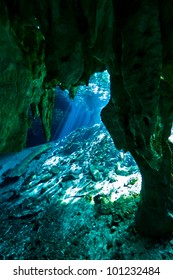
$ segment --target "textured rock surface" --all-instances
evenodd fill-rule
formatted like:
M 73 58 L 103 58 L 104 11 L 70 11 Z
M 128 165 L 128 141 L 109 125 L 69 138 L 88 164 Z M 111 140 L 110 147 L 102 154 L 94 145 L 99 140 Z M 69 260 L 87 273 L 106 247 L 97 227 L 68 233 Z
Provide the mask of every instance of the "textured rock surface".
M 74 259 L 106 260 L 123 259 L 150 259 L 154 260 L 173 259 L 173 239 L 156 239 L 152 240 L 142 237 L 135 229 L 134 225 L 135 211 L 139 202 L 139 193 L 141 186 L 141 177 L 138 169 L 130 154 L 117 151 L 109 134 L 103 126 L 97 125 L 91 128 L 78 129 L 60 142 L 55 142 L 50 145 L 23 151 L 20 155 L 21 163 L 11 167 L 10 171 L 6 170 L 5 174 L 1 176 L 0 191 L 0 218 L 1 222 L 0 233 L 0 259 L 57 259 L 69 260 Z M 97 182 L 90 172 L 90 165 L 99 172 L 102 178 Z M 127 174 L 122 176 L 118 174 L 123 169 Z M 9 157 L 7 162 L 14 162 L 14 157 Z M 20 162 L 19 154 L 16 161 Z M 117 161 L 120 165 L 116 167 Z
M 54 100 L 53 88 L 58 84 L 63 88 L 68 88 L 72 97 L 74 96 L 77 85 L 87 81 L 92 73 L 108 68 L 111 76 L 111 98 L 109 103 L 102 113 L 102 118 L 117 147 L 131 152 L 138 164 L 143 178 L 141 205 L 137 217 L 137 228 L 147 235 L 165 235 L 173 230 L 173 223 L 172 214 L 173 210 L 172 169 L 172 144 L 168 142 L 173 118 L 172 114 L 173 102 L 172 94 L 173 76 L 173 57 L 172 53 L 173 37 L 171 26 L 173 5 L 171 1 L 165 5 L 164 1 L 152 0 L 136 1 L 110 1 L 106 0 L 86 1 L 75 0 L 71 1 L 60 0 L 28 1 L 6 1 L 0 0 L 0 24 L 1 40 L 0 49 L 1 53 L 0 64 L 1 75 L 0 80 L 0 119 L 1 123 L 0 132 L 0 152 L 19 150 L 24 147 L 29 124 L 28 113 L 32 108 L 33 117 L 40 113 L 46 138 L 50 140 L 52 111 Z
M 1 220 L 0 239 L 0 258 L 7 259 L 116 259 L 120 257 L 124 259 L 133 258 L 162 258 L 160 252 L 156 253 L 156 249 L 147 250 L 148 240 L 140 241 L 140 236 L 134 232 L 134 213 L 133 208 L 137 208 L 141 183 L 141 177 L 138 169 L 133 159 L 129 153 L 120 152 L 115 148 L 112 140 L 103 125 L 95 125 L 94 127 L 77 130 L 61 141 L 27 150 L 21 153 L 21 163 L 17 157 L 18 165 L 9 167 L 11 168 L 2 173 L 0 184 L 1 208 L 0 216 Z M 172 253 L 170 244 L 166 249 L 166 258 L 170 258 Z M 125 176 L 118 174 L 121 169 L 127 172 Z M 99 172 L 100 178 L 93 176 L 94 171 Z M 8 157 L 8 162 L 14 162 L 14 157 Z M 156 243 L 159 247 L 162 252 L 162 246 Z M 0 163 L 4 165 L 5 159 Z M 129 248 L 129 243 L 134 240 Z M 128 249 L 123 248 L 123 243 Z M 117 169 L 116 165 L 117 161 L 119 165 Z M 135 245 L 138 241 L 139 247 Z
M 144 234 L 152 236 L 159 235 L 164 235 L 173 230 L 173 226 L 172 213 L 173 209 L 172 200 L 172 184 L 171 179 L 172 167 L 172 144 L 167 141 L 170 134 L 172 123 L 173 94 L 172 89 L 165 81 L 159 79 L 162 74 L 166 78 L 165 71 L 162 72 L 165 66 L 162 57 L 162 39 L 160 30 L 162 29 L 159 19 L 159 7 L 157 1 L 144 1 L 140 3 L 136 1 L 130 8 L 130 13 L 128 14 L 123 10 L 118 10 L 116 15 L 119 20 L 122 33 L 121 44 L 119 47 L 119 53 L 121 57 L 119 64 L 120 71 L 117 75 L 113 72 L 111 76 L 111 93 L 112 97 L 109 103 L 102 111 L 102 119 L 112 136 L 117 147 L 131 151 L 139 166 L 143 179 L 141 197 L 141 203 L 137 217 L 137 227 Z M 117 48 L 117 43 L 114 47 Z

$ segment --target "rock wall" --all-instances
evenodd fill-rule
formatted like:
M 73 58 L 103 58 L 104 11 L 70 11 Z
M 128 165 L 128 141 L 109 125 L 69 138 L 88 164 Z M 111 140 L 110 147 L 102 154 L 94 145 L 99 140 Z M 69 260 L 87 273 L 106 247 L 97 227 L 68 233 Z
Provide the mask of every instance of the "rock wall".
M 0 26 L 1 36 L 0 49 L 1 53 L 0 64 L 1 75 L 0 80 L 0 119 L 1 123 L 0 132 L 0 152 L 19 150 L 24 147 L 29 124 L 28 113 L 31 106 L 33 117 L 40 114 L 46 138 L 49 140 L 51 135 L 51 125 L 54 96 L 53 88 L 57 85 L 69 89 L 70 95 L 74 97 L 76 89 L 79 84 L 87 83 L 89 78 L 94 72 L 108 69 L 111 76 L 111 98 L 108 104 L 102 112 L 102 120 L 110 133 L 117 147 L 131 152 L 138 164 L 143 178 L 141 198 L 141 203 L 136 219 L 137 227 L 143 234 L 151 236 L 161 236 L 169 233 L 173 230 L 172 213 L 173 209 L 172 202 L 172 144 L 168 142 L 173 119 L 172 112 L 173 105 L 172 90 L 173 63 L 172 54 L 173 36 L 171 28 L 173 18 L 171 12 L 173 8 L 171 1 L 165 5 L 164 0 L 124 1 L 99 0 L 95 1 L 88 0 L 84 1 L 78 0 L 69 1 L 65 0 L 21 1 L 9 0 L 5 1 L 0 0 Z
M 169 233 L 173 230 L 172 211 L 173 211 L 172 198 L 172 185 L 171 178 L 173 169 L 172 162 L 172 144 L 168 140 L 172 125 L 173 93 L 171 85 L 171 57 L 170 48 L 165 45 L 166 43 L 171 44 L 171 40 L 166 37 L 172 35 L 165 32 L 164 25 L 167 11 L 164 8 L 164 14 L 162 15 L 158 1 L 146 1 L 140 3 L 134 0 L 134 4 L 129 7 L 128 13 L 120 6 L 114 5 L 115 17 L 119 23 L 120 44 L 118 47 L 116 42 L 114 46 L 116 52 L 120 58 L 118 62 L 119 70 L 117 74 L 113 71 L 111 73 L 111 98 L 108 104 L 102 111 L 102 119 L 114 140 L 116 146 L 130 151 L 137 162 L 143 178 L 142 183 L 141 202 L 137 216 L 136 222 L 138 230 L 146 235 L 153 236 L 162 236 Z M 162 30 L 164 30 L 164 34 L 162 35 Z

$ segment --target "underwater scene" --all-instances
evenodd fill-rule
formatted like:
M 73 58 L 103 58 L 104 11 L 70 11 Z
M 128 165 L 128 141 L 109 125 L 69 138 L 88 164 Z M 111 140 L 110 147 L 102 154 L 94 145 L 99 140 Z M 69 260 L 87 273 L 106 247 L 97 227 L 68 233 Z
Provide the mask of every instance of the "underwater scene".
M 109 100 L 109 76 L 106 71 L 92 76 L 88 86 L 80 86 L 75 99 L 70 99 L 67 91 L 63 91 L 59 88 L 56 89 L 55 104 L 52 129 L 52 139 L 47 144 L 44 137 L 40 119 L 35 119 L 28 133 L 27 148 L 19 153 L 8 154 L 0 156 L 0 259 L 5 260 L 115 260 L 172 259 L 173 255 L 173 239 L 166 240 L 162 239 L 154 240 L 141 236 L 136 230 L 134 225 L 135 213 L 140 202 L 141 176 L 138 166 L 130 153 L 116 148 L 108 132 L 100 120 L 100 112 Z

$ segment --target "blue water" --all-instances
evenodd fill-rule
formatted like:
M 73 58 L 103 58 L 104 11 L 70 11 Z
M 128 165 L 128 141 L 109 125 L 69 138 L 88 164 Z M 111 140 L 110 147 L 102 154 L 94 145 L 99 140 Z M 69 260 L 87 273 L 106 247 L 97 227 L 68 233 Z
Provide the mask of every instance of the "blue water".
M 54 126 L 53 136 L 53 140 L 60 139 L 66 136 L 74 130 L 83 126 L 88 127 L 101 122 L 100 113 L 102 109 L 108 102 L 110 95 L 110 86 L 109 75 L 107 71 L 102 72 L 94 74 L 91 78 L 89 82 L 88 86 L 80 86 L 74 100 L 69 98 L 66 91 L 64 93 L 57 87 L 56 94 L 57 102 L 62 108 L 63 102 L 63 98 L 67 104 L 63 110 L 65 115 L 61 121 L 56 124 L 56 129 Z
M 77 93 L 74 99 L 71 99 L 67 90 L 64 91 L 57 87 L 55 93 L 55 103 L 53 115 L 52 132 L 52 136 L 51 140 L 55 141 L 63 138 L 76 129 L 82 127 L 88 127 L 101 123 L 100 113 L 103 107 L 107 104 L 110 97 L 110 80 L 108 72 L 105 71 L 100 73 L 96 73 L 90 78 L 88 86 L 79 86 Z M 46 142 L 44 135 L 41 119 L 37 118 L 38 119 L 32 120 L 32 128 L 30 128 L 28 132 L 27 143 L 27 147 L 37 146 Z

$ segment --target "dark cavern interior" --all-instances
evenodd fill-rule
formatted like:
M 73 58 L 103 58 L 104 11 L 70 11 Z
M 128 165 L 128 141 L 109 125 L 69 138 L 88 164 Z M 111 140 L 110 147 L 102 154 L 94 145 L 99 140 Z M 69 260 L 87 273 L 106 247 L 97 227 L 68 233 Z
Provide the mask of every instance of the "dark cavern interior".
M 0 0 L 0 180 L 0 260 L 27 260 L 31 259 L 44 260 L 142 260 L 146 259 L 173 260 L 173 32 L 173 1 L 153 0 L 30 0 Z

